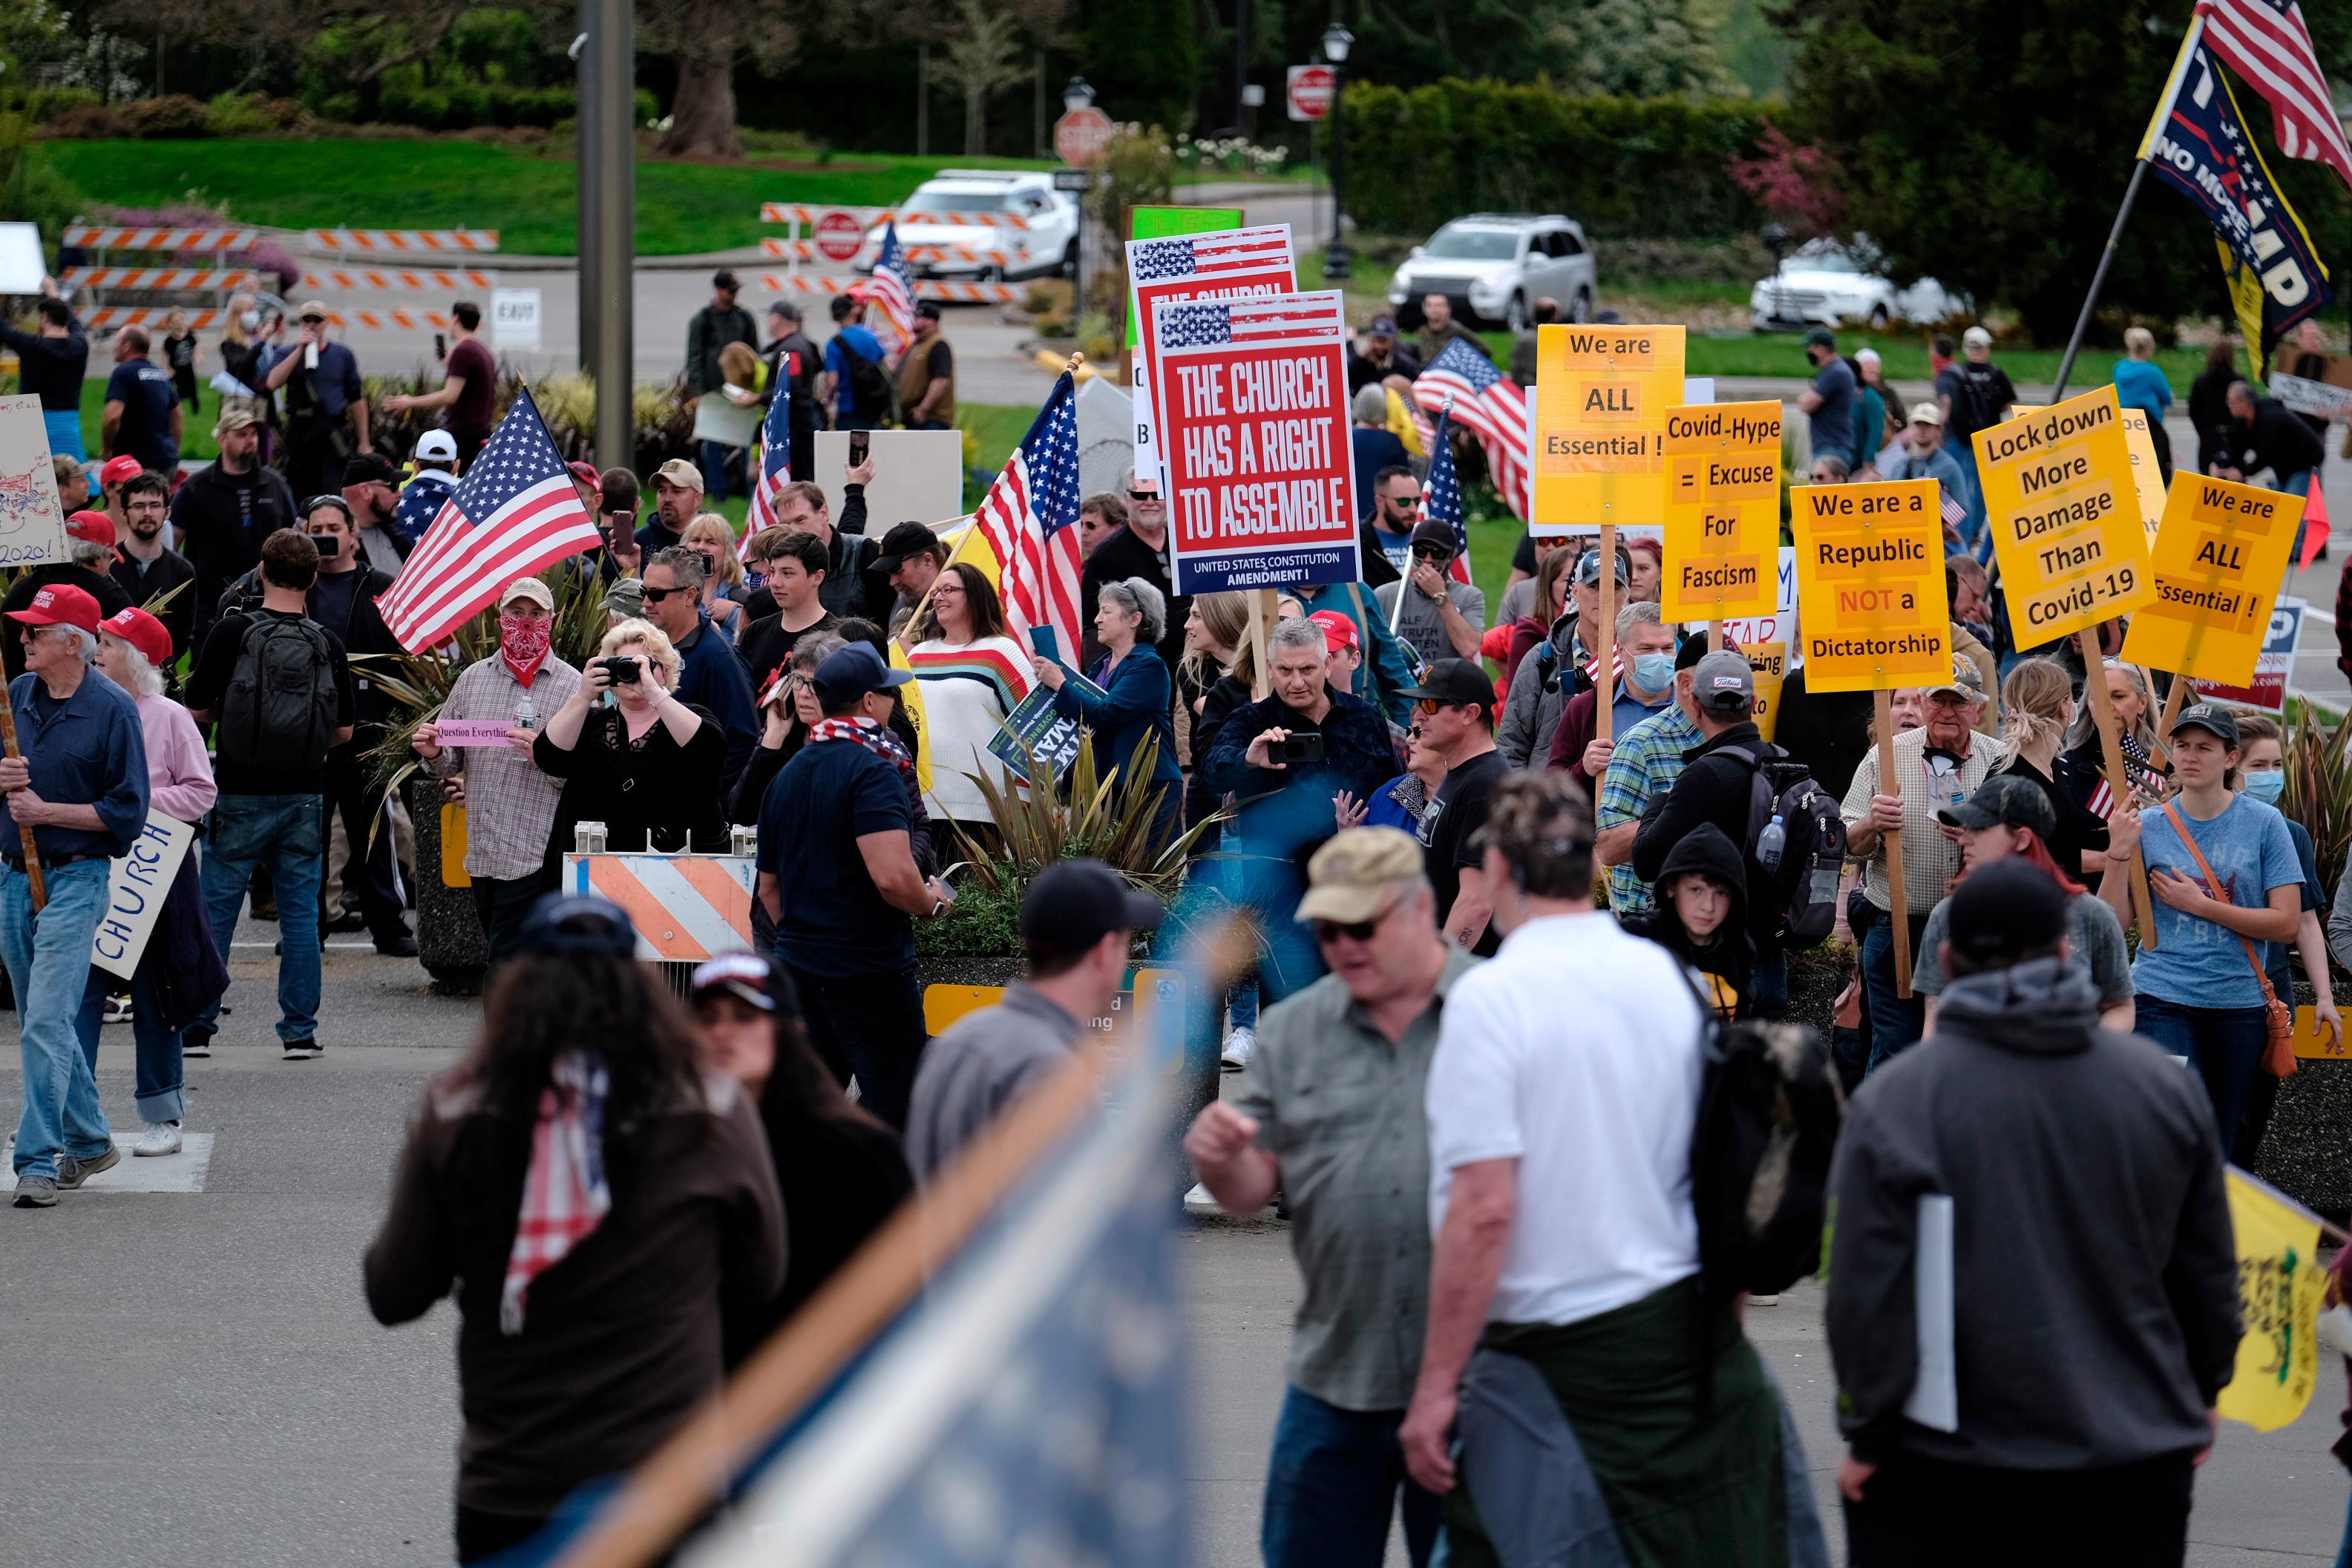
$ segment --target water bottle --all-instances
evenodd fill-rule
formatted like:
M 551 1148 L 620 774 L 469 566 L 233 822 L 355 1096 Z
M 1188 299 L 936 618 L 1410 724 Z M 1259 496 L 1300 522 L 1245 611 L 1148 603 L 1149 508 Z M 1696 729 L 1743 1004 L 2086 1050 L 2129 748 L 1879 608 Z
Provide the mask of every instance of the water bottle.
M 1780 870 L 1786 845 L 1786 836 L 1781 815 L 1776 812 L 1759 834 L 1755 850 L 1755 859 L 1767 873 L 1777 873 Z

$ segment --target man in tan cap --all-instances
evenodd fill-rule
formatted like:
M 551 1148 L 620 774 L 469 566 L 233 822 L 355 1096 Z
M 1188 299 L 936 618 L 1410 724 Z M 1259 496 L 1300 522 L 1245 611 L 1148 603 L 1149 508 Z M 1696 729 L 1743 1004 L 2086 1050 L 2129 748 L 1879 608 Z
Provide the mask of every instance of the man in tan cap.
M 428 775 L 456 782 L 467 806 L 467 843 L 465 862 L 478 914 L 488 938 L 488 963 L 493 967 L 511 955 L 524 918 L 539 897 L 555 888 L 556 872 L 548 855 L 561 782 L 541 771 L 531 756 L 536 735 L 581 685 L 581 673 L 550 650 L 554 601 L 546 584 L 535 578 L 520 578 L 504 589 L 499 606 L 500 636 L 499 650 L 460 672 L 436 722 L 419 726 L 413 744 Z M 452 721 L 491 721 L 508 726 L 502 741 L 443 744 L 442 726 Z
M 701 472 L 689 461 L 675 458 L 663 463 L 652 475 L 656 509 L 637 530 L 635 538 L 643 558 L 649 559 L 661 549 L 683 544 L 683 529 L 702 508 L 704 486 Z
M 344 468 L 352 456 L 371 452 L 369 410 L 356 358 L 346 345 L 328 340 L 329 315 L 324 302 L 311 299 L 297 309 L 299 332 L 293 343 L 277 352 L 264 377 L 264 391 L 284 391 L 286 453 L 284 466 L 289 483 L 299 501 L 340 489 Z
M 1294 1252 L 1305 1282 L 1287 1368 L 1288 1390 L 1274 1438 L 1261 1538 L 1269 1568 L 1306 1563 L 1378 1565 L 1400 1496 L 1410 1562 L 1425 1564 L 1437 1530 L 1439 1500 L 1407 1478 L 1396 1434 L 1414 1385 L 1427 1315 L 1430 1246 L 1424 1089 L 1446 994 L 1477 961 L 1440 937 L 1420 844 L 1402 831 L 1381 827 L 1343 831 L 1315 853 L 1297 918 L 1310 923 L 1329 974 L 1265 1013 L 1236 1092 L 1198 1115 L 1183 1145 L 1205 1187 L 1229 1213 L 1251 1215 L 1284 1191 L 1293 1222 Z
M 1969 494 L 1968 476 L 1945 444 L 1945 420 L 1937 402 L 1926 400 L 1914 405 L 1897 447 L 1903 455 L 1893 460 L 1885 477 L 1893 481 L 1931 477 L 1937 480 L 1943 493 L 1958 508 L 1966 509 Z M 1947 522 L 1947 537 L 1957 548 L 1962 538 L 1957 526 Z

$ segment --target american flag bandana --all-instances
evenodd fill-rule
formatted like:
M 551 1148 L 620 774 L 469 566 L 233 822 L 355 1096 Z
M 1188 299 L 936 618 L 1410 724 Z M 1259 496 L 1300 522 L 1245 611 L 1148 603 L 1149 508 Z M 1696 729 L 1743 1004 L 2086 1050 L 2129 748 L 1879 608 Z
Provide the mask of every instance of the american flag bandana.
M 503 1282 L 499 1317 L 501 1333 L 509 1337 L 522 1333 L 526 1292 L 537 1275 L 560 1261 L 596 1229 L 612 1207 L 602 1159 L 602 1126 L 610 1078 L 600 1059 L 576 1050 L 560 1055 L 552 1063 L 551 1083 L 542 1090 L 515 1238 Z

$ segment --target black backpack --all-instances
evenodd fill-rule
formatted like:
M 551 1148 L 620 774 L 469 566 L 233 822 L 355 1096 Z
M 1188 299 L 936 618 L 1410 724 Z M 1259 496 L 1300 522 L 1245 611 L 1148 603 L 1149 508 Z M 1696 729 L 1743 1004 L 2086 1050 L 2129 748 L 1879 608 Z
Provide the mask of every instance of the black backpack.
M 1764 955 L 1811 946 L 1832 935 L 1837 912 L 1839 883 L 1848 839 L 1839 805 L 1812 778 L 1809 767 L 1773 747 L 1764 756 L 1745 747 L 1725 747 L 1720 752 L 1747 760 L 1751 768 L 1751 799 L 1743 847 L 1751 929 Z M 1774 816 L 1780 817 L 1785 841 L 1778 868 L 1768 868 L 1756 858 L 1759 839 Z
M 1705 1019 L 1705 1068 L 1691 1153 L 1692 1196 L 1697 1221 L 1702 1290 L 1720 1301 L 1740 1291 L 1771 1295 L 1814 1273 L 1821 1265 L 1832 1160 L 1845 1103 L 1830 1052 L 1811 1027 L 1786 1022 L 1723 1021 L 1695 985 Z
M 331 746 L 340 709 L 329 633 L 310 620 L 257 613 L 244 632 L 236 664 L 224 695 L 215 738 L 220 760 L 245 768 L 294 770 L 321 766 Z
M 845 341 L 843 345 L 845 358 L 848 362 L 848 382 L 856 415 L 860 418 L 878 423 L 895 416 L 896 399 L 894 383 L 881 361 L 865 358 Z

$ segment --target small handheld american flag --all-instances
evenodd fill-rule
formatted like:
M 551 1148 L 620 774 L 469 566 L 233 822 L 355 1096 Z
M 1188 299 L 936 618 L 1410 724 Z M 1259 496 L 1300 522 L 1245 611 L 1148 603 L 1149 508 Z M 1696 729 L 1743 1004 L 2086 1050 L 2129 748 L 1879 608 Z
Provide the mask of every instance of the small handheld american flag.
M 1418 521 L 1436 520 L 1451 526 L 1454 538 L 1454 554 L 1448 571 L 1454 581 L 1470 582 L 1468 541 L 1464 518 L 1463 500 L 1449 438 L 1449 428 L 1454 402 L 1450 397 L 1441 406 L 1433 433 L 1428 470 L 1424 480 Z
M 414 653 L 438 645 L 515 580 L 600 543 L 601 535 L 587 512 L 527 390 L 519 392 L 510 409 L 377 603 L 383 621 L 402 647 Z
M 2146 746 L 2134 733 L 2126 732 L 2121 737 L 2119 747 L 2123 757 L 2126 788 L 2135 797 L 2145 797 L 2152 791 L 2154 779 Z M 2103 821 L 2112 816 L 2118 806 L 2110 782 L 2104 775 L 2087 803 L 2087 809 Z
M 896 335 L 896 347 L 903 348 L 912 341 L 915 290 L 911 273 L 893 222 L 887 222 L 866 296 L 869 307 Z

